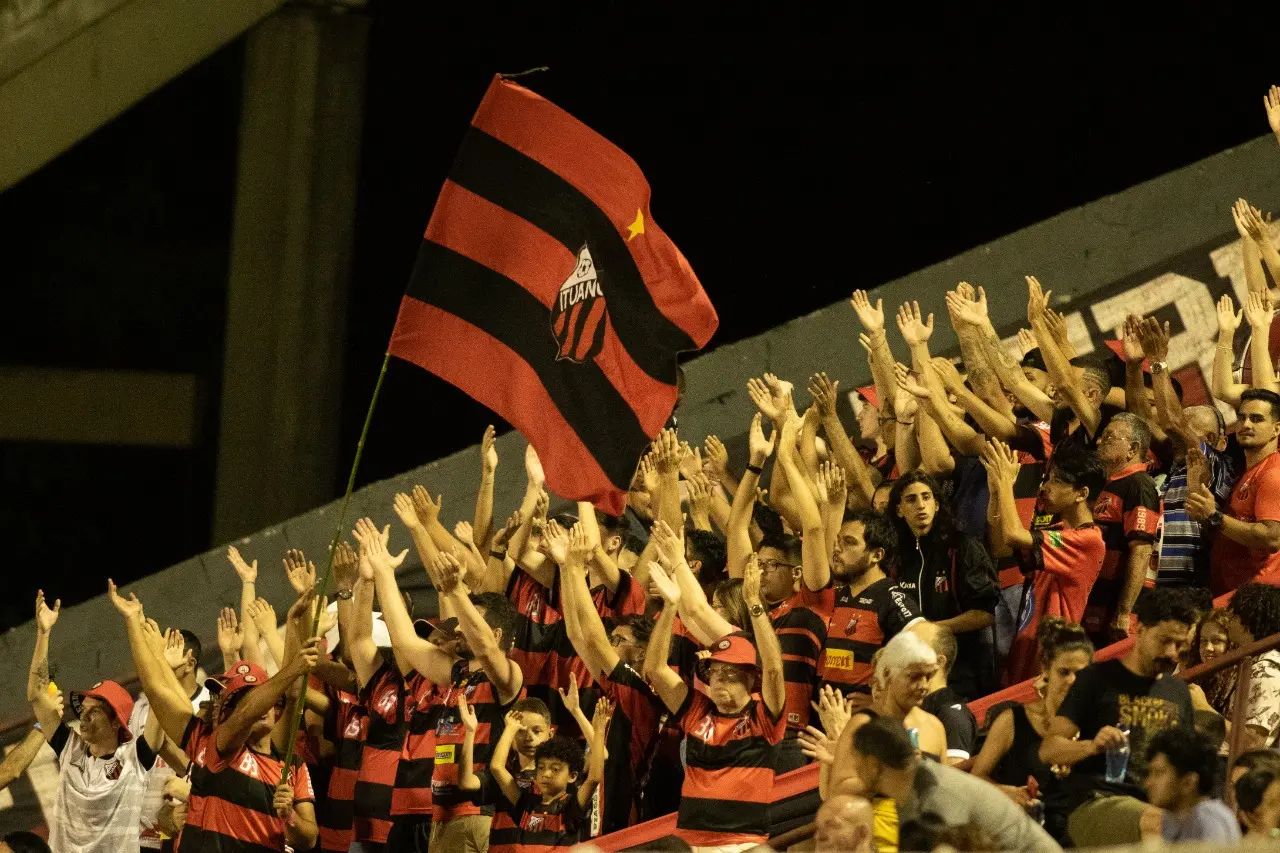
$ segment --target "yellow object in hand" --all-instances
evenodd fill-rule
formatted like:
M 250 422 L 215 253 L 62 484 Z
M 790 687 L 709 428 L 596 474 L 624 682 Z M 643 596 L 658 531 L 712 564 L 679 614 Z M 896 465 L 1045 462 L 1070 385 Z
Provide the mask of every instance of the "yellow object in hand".
M 58 687 L 54 681 L 50 681 L 47 686 L 47 690 L 50 695 L 56 695 L 60 692 Z

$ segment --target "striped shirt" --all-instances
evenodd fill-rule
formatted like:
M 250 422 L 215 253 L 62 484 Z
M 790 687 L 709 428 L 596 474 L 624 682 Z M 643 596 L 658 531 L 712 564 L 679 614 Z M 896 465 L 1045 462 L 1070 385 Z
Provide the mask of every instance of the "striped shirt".
M 1160 586 L 1208 586 L 1209 548 L 1207 542 L 1202 542 L 1202 528 L 1200 522 L 1191 519 L 1186 510 L 1186 501 L 1188 490 L 1186 458 L 1173 462 L 1163 486 L 1163 531 L 1160 542 L 1156 584 Z M 1234 483 L 1234 472 L 1229 456 L 1202 442 L 1200 448 L 1208 463 L 1209 487 L 1221 509 L 1227 506 Z
M 1135 462 L 1115 472 L 1107 481 L 1094 503 L 1092 511 L 1094 520 L 1101 530 L 1106 549 L 1103 565 L 1090 592 L 1082 624 L 1086 631 L 1099 642 L 1107 642 L 1106 632 L 1111 626 L 1128 571 L 1128 557 L 1131 543 L 1154 543 L 1158 537 L 1161 518 L 1161 503 L 1154 480 L 1146 471 L 1146 462 Z
M 754 695 L 740 714 L 722 715 L 704 693 L 691 689 L 680 717 L 685 739 L 687 763 L 675 834 L 691 846 L 715 846 L 766 842 L 770 829 L 770 810 L 774 781 L 773 761 L 774 747 L 784 736 L 785 724 L 782 714 L 773 721 L 760 695 Z
M 407 728 L 392 796 L 391 813 L 393 817 L 430 815 L 432 811 L 431 785 L 435 748 L 435 729 L 440 707 L 440 694 L 434 684 L 416 672 L 407 679 L 404 711 Z
M 505 723 L 505 714 L 515 702 L 525 694 L 522 689 L 507 705 L 500 704 L 496 688 L 482 669 L 470 671 L 467 660 L 458 659 L 453 666 L 451 682 L 441 699 L 435 734 L 435 755 L 432 780 L 433 818 L 436 823 L 443 823 L 455 817 L 493 814 L 493 804 L 480 804 L 481 797 L 475 792 L 462 791 L 458 787 L 461 751 L 465 733 L 457 708 L 457 696 L 461 693 L 465 695 L 478 723 L 473 745 L 473 770 L 477 775 L 487 767 L 493 744 L 501 736 Z
M 604 777 L 599 789 L 602 832 L 607 833 L 633 824 L 644 780 L 648 775 L 657 745 L 661 721 L 667 709 L 638 672 L 620 660 L 616 667 L 600 681 L 601 693 L 615 702 L 615 710 L 607 735 L 606 751 L 612 759 L 606 762 Z
M 367 716 L 366 733 L 359 770 L 354 790 L 353 841 L 384 843 L 391 828 L 391 810 L 393 793 L 406 731 L 403 716 L 405 681 L 391 657 L 386 654 L 382 665 L 363 687 L 360 694 Z
M 769 613 L 781 649 L 786 690 L 786 701 L 783 716 L 788 729 L 800 731 L 808 724 L 812 710 L 811 703 L 817 682 L 818 665 L 826 639 L 835 601 L 835 590 L 830 586 L 813 593 L 801 583 L 800 589 L 789 598 L 775 606 Z
M 835 587 L 835 597 L 820 666 L 821 680 L 846 694 L 852 692 L 869 693 L 872 670 L 871 659 L 877 650 L 913 622 L 921 618 L 916 600 L 904 592 L 891 578 L 882 578 L 854 595 L 846 584 Z
M 519 853 L 536 853 L 540 851 L 574 846 L 587 838 L 587 817 L 579 804 L 576 786 L 571 785 L 564 794 L 552 804 L 543 803 L 541 795 L 533 790 L 523 791 L 520 800 L 509 809 L 511 817 L 518 827 Z
M 334 746 L 326 798 L 317 806 L 317 820 L 319 827 L 319 848 L 326 853 L 345 853 L 351 845 L 353 837 L 354 803 L 356 781 L 359 773 L 367 729 L 368 715 L 364 705 L 355 693 L 329 688 L 330 708 L 325 720 L 326 737 Z
M 59 776 L 54 815 L 50 825 L 49 845 L 52 850 L 80 853 L 120 853 L 139 850 L 139 819 L 147 782 L 147 773 L 155 761 L 155 755 L 140 735 L 122 744 L 110 755 L 95 758 L 79 733 L 61 723 L 48 743 L 58 755 Z

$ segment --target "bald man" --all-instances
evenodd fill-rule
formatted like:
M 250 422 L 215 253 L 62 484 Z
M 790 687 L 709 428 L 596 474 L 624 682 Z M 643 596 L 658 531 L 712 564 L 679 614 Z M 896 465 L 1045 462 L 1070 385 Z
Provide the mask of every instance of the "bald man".
M 819 853 L 872 853 L 873 809 L 871 803 L 863 797 L 844 794 L 836 794 L 825 801 L 816 813 L 816 827 L 814 852 Z
M 920 707 L 941 720 L 946 733 L 947 748 L 943 759 L 946 764 L 956 766 L 969 760 L 977 751 L 978 726 L 975 718 L 962 697 L 948 686 L 948 676 L 958 651 L 958 645 L 954 633 L 944 625 L 919 620 L 907 629 L 920 637 L 937 655 L 938 667 L 930 681 L 927 694 Z

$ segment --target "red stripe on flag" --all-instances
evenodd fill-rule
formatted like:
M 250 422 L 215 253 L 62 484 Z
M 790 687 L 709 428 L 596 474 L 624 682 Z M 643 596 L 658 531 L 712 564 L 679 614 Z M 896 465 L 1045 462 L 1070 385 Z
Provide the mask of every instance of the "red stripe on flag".
M 614 515 L 622 514 L 626 495 L 612 486 L 609 479 L 560 413 L 530 366 L 500 341 L 451 314 L 407 296 L 403 298 L 389 348 L 391 354 L 415 364 L 462 389 L 479 402 L 501 415 L 525 436 L 552 436 L 557 440 L 535 447 L 544 463 L 550 490 L 572 500 L 590 500 Z
M 558 296 L 559 287 L 575 269 L 577 258 L 559 242 L 526 220 L 447 180 L 424 236 L 516 282 L 548 309 L 547 328 L 551 328 L 550 312 Z M 612 325 L 607 324 L 602 351 L 596 356 L 596 363 L 635 414 L 645 435 L 656 437 L 676 401 L 676 387 L 658 381 L 640 369 L 618 337 Z M 560 319 L 572 324 L 578 318 L 567 311 Z
M 611 142 L 551 102 L 525 88 L 496 76 L 472 121 L 472 125 L 535 160 L 568 181 L 596 204 L 619 230 L 659 310 L 702 348 L 717 328 L 718 319 L 713 306 L 684 256 L 653 220 L 649 210 L 650 187 L 636 162 Z M 629 228 L 640 211 L 643 215 L 644 233 L 631 240 Z

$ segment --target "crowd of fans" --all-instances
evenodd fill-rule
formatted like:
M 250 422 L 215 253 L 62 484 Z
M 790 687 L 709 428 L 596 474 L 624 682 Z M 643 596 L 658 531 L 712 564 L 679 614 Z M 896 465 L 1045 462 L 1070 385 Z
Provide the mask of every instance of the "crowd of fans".
M 961 283 L 945 300 L 962 352 L 958 361 L 930 355 L 934 318 L 908 302 L 890 316 L 862 290 L 851 301 L 875 384 L 859 389 L 854 435 L 837 414 L 839 383 L 821 372 L 810 377 L 802 413 L 792 384 L 769 373 L 746 383 L 754 407 L 745 459 L 735 460 L 715 435 L 696 446 L 667 428 L 639 463 L 623 518 L 605 517 L 587 503 L 556 513 L 536 453 L 525 453 L 525 497 L 503 524 L 494 525 L 495 434 L 485 432 L 475 512 L 449 530 L 439 501 L 419 485 L 386 508 L 410 539 L 438 596 L 439 610 L 422 619 L 399 587 L 391 527 L 362 518 L 332 556 L 331 602 L 318 598 L 315 564 L 291 550 L 283 565 L 297 596 L 282 617 L 256 591 L 258 563 L 227 552 L 242 589 L 240 606 L 216 614 L 223 673 L 204 678 L 200 640 L 190 630 L 163 629 L 109 582 L 143 691 L 137 699 L 110 680 L 69 696 L 75 723 L 65 721 L 63 694 L 49 679 L 50 642 L 61 607 L 36 598 L 35 645 L 27 692 L 37 723 L 0 766 L 0 785 L 14 780 L 46 743 L 58 754 L 59 784 L 47 842 L 54 851 L 184 850 L 517 851 L 568 847 L 673 811 L 678 841 L 701 851 L 740 851 L 768 844 L 776 776 L 817 761 L 821 802 L 810 850 L 1051 850 L 1154 838 L 1219 842 L 1280 834 L 1280 650 L 1254 656 L 1247 691 L 1237 691 L 1233 666 L 1188 683 L 1176 673 L 1280 632 L 1280 387 L 1269 348 L 1280 263 L 1263 215 L 1242 200 L 1233 209 L 1248 277 L 1249 371 L 1234 373 L 1238 310 L 1223 296 L 1210 402 L 1185 407 L 1168 365 L 1169 326 L 1131 315 L 1106 357 L 1078 357 L 1047 291 L 1027 277 L 1027 322 L 1013 356 L 991 326 L 984 289 Z M 992 708 L 982 731 L 967 702 L 1031 678 L 1036 699 Z M 1227 767 L 1227 718 L 1243 702 L 1244 750 Z M 5 837 L 11 850 L 48 849 L 30 832 Z M 1096 648 L 1131 638 L 1123 655 L 1094 662 Z M 887 332 L 896 325 L 909 360 L 896 362 Z M 1272 89 L 1266 107 L 1280 136 L 1280 90 Z

